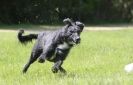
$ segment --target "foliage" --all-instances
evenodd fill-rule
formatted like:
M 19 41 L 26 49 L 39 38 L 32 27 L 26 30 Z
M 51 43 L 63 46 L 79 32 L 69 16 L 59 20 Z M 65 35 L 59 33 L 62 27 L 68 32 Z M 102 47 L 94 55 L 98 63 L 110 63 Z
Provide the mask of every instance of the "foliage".
M 32 23 L 36 24 L 43 23 L 50 23 L 48 24 L 58 23 L 63 19 L 67 17 L 73 18 L 75 20 L 80 20 L 87 23 L 98 23 L 102 21 L 105 22 L 132 22 L 133 18 L 133 1 L 131 0 L 1 0 L 0 7 L 0 23 L 10 23 L 8 24 L 16 23 L 20 24 L 21 23 Z

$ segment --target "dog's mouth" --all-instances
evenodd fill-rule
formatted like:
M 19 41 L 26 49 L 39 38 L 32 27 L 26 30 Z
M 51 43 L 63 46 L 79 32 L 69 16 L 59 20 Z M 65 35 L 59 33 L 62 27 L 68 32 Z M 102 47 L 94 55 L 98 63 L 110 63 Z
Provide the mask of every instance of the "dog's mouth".
M 80 39 L 78 40 L 71 40 L 69 43 L 69 44 L 74 45 L 80 44 Z
M 79 38 L 75 39 L 73 39 L 73 41 L 75 44 L 79 44 L 81 39 Z

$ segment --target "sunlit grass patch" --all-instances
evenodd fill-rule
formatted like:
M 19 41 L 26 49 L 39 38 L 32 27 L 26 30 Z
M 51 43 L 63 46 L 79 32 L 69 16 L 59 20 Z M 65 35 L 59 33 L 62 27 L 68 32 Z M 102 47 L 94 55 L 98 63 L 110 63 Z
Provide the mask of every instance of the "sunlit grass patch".
M 67 71 L 66 75 L 60 73 L 54 74 L 51 72 L 51 68 L 53 64 L 47 61 L 43 64 L 36 62 L 32 65 L 31 66 L 26 74 L 22 74 L 22 70 L 30 55 L 31 50 L 34 44 L 34 42 L 29 44 L 25 46 L 20 44 L 17 39 L 17 32 L 0 32 L 0 84 L 3 85 L 100 85 L 132 85 L 133 78 L 133 74 L 127 74 L 124 70 L 124 66 L 129 63 L 133 62 L 133 30 L 122 30 L 118 31 L 84 31 L 81 36 L 81 44 L 73 48 L 64 63 L 63 66 Z

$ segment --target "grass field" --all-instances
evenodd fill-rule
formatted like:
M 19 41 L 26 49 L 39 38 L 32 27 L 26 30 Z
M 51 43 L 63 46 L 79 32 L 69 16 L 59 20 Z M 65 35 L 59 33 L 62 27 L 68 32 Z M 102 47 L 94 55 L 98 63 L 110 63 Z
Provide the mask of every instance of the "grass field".
M 29 44 L 26 46 L 21 45 L 17 40 L 17 32 L 0 32 L 0 85 L 133 85 L 133 74 L 129 74 L 124 71 L 124 66 L 129 63 L 133 62 L 133 30 L 120 30 L 118 31 L 84 31 L 81 36 L 82 40 L 80 45 L 74 47 L 71 51 L 69 55 L 63 65 L 63 66 L 67 71 L 67 75 L 65 75 L 60 73 L 54 74 L 51 72 L 51 68 L 53 64 L 47 61 L 43 64 L 36 62 L 30 67 L 27 74 L 22 74 L 22 69 L 24 65 L 27 61 L 29 57 L 32 47 L 34 42 Z

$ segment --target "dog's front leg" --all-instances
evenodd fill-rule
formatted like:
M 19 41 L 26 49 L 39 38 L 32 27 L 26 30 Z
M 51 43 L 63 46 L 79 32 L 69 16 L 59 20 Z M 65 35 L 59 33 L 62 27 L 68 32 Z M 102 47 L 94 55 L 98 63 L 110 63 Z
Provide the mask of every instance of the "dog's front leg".
M 57 60 L 59 61 L 55 62 L 53 68 L 52 66 L 52 71 L 53 73 L 57 73 L 58 71 L 58 69 L 59 71 L 63 62 L 62 60 Z
M 52 50 L 48 50 L 44 52 L 40 55 L 40 56 L 38 60 L 39 63 L 44 63 L 46 59 L 49 59 L 54 53 L 54 51 Z
M 55 50 L 53 46 L 48 46 L 44 48 L 43 47 L 43 52 L 40 56 L 38 60 L 38 62 L 43 63 L 44 63 L 46 59 L 50 58 L 54 53 Z
M 66 73 L 66 70 L 60 66 L 59 70 L 61 71 L 59 72 Z

